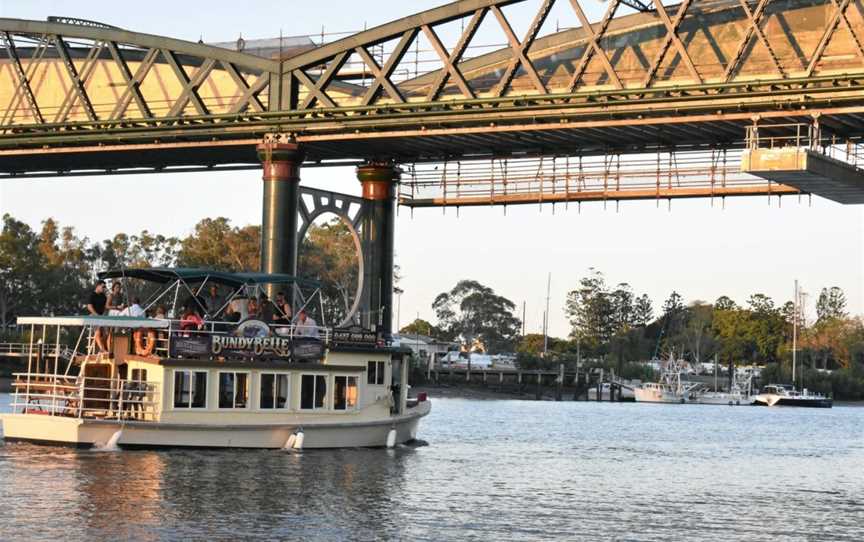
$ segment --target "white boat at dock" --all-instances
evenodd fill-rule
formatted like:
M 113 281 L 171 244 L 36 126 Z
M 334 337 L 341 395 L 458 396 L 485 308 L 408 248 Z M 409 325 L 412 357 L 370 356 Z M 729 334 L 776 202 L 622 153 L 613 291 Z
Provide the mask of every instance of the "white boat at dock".
M 740 377 L 737 371 L 732 371 L 732 381 L 728 391 L 713 391 L 704 389 L 698 393 L 695 402 L 706 404 L 736 406 L 749 406 L 753 404 L 752 387 L 752 374 L 748 373 L 745 377 Z
M 681 376 L 686 374 L 686 362 L 675 358 L 673 354 L 668 359 L 660 363 L 662 371 L 660 382 L 645 383 L 633 389 L 636 402 L 659 403 L 691 403 L 698 402 L 698 395 L 697 388 L 701 385 L 698 383 L 685 381 Z
M 416 439 L 420 419 L 431 412 L 427 397 L 408 398 L 407 351 L 383 345 L 383 338 L 368 330 L 315 328 L 313 334 L 299 322 L 278 325 L 258 320 L 238 322 L 205 321 L 198 329 L 189 329 L 178 320 L 115 316 L 75 316 L 71 317 L 22 317 L 17 324 L 29 327 L 30 339 L 27 372 L 14 374 L 12 412 L 0 415 L 5 440 L 89 447 L 144 448 L 165 447 L 248 448 L 292 449 L 393 446 Z M 166 290 L 195 291 L 194 286 L 212 282 L 232 289 L 236 298 L 244 291 L 272 284 L 291 285 L 295 278 L 281 275 L 234 274 L 193 270 L 124 270 L 122 276 L 161 281 Z M 61 337 L 77 337 L 77 344 L 67 358 L 61 358 Z M 45 356 L 47 343 L 57 343 Z

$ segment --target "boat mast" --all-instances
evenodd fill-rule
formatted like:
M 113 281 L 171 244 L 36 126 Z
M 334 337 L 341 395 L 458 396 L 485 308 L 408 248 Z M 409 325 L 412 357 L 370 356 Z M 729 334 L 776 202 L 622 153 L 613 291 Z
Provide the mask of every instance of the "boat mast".
M 551 286 L 551 272 L 549 272 L 547 282 L 546 309 L 544 315 L 544 359 L 548 352 L 548 324 Z
M 792 342 L 793 340 L 792 351 L 792 384 L 794 389 L 796 377 L 797 347 L 797 330 L 799 307 L 799 295 L 798 282 L 796 278 L 794 289 L 793 312 L 793 335 Z

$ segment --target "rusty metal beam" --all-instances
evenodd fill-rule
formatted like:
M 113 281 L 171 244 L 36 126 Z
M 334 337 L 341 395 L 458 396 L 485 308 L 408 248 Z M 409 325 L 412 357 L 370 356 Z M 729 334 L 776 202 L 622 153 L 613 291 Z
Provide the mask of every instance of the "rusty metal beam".
M 739 187 L 719 186 L 699 188 L 670 188 L 662 186 L 652 189 L 630 190 L 625 189 L 615 190 L 597 190 L 549 192 L 506 193 L 478 196 L 454 196 L 423 199 L 401 198 L 398 204 L 413 208 L 444 207 L 471 207 L 497 205 L 517 205 L 547 203 L 587 202 L 610 201 L 635 201 L 681 199 L 769 196 L 800 195 L 804 193 L 798 189 L 781 184 L 767 183 L 767 184 Z

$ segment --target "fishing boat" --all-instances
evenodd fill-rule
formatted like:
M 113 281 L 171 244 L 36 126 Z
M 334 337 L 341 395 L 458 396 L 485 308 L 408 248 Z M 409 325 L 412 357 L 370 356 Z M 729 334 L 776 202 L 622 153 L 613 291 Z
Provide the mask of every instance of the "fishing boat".
M 770 384 L 763 387 L 760 393 L 754 397 L 754 404 L 760 406 L 786 406 L 820 408 L 831 408 L 834 400 L 821 394 L 812 392 L 805 388 L 801 391 L 795 390 L 793 386 L 789 385 Z
M 696 394 L 695 401 L 701 404 L 706 404 L 736 406 L 748 406 L 753 404 L 753 397 L 751 393 L 752 387 L 752 374 L 747 374 L 744 378 L 740 377 L 736 371 L 732 371 L 732 380 L 729 391 L 720 391 L 702 390 Z
M 5 440 L 80 447 L 157 448 L 161 447 L 302 449 L 356 447 L 389 447 L 415 439 L 420 421 L 432 408 L 425 395 L 408 398 L 408 350 L 388 346 L 382 334 L 355 326 L 329 328 L 295 318 L 277 322 L 252 315 L 235 322 L 237 314 L 266 287 L 289 289 L 298 311 L 323 316 L 323 303 L 316 309 L 315 299 L 320 300 L 320 285 L 290 276 L 164 268 L 114 271 L 101 274 L 102 279 L 141 280 L 158 286 L 145 308 L 150 309 L 167 300 L 172 304 L 164 318 L 117 316 L 21 317 L 17 324 L 30 328 L 27 372 L 14 374 L 12 412 L 0 415 Z M 211 283 L 230 292 L 222 307 L 196 325 L 179 318 L 178 301 L 184 297 L 199 305 L 201 291 Z
M 687 362 L 675 358 L 674 354 L 670 354 L 668 359 L 660 363 L 661 369 L 661 379 L 657 382 L 645 383 L 633 389 L 636 402 L 661 403 L 691 403 L 698 402 L 699 392 L 697 390 L 700 384 L 684 380 L 683 376 L 687 374 Z

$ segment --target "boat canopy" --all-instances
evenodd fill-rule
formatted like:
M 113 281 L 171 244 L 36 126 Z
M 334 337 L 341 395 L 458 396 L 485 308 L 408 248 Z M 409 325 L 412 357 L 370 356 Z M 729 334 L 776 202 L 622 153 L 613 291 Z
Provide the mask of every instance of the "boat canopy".
M 99 273 L 99 279 L 120 279 L 131 278 L 164 284 L 180 280 L 186 283 L 212 282 L 238 288 L 245 286 L 276 284 L 293 284 L 306 287 L 320 288 L 321 284 L 317 281 L 285 274 L 273 274 L 246 272 L 229 272 L 199 268 L 173 268 L 158 267 L 152 268 L 116 269 Z
M 164 320 L 123 316 L 61 316 L 57 317 L 35 316 L 33 317 L 19 317 L 17 321 L 18 325 L 46 325 L 55 326 L 86 327 L 91 326 L 95 327 L 124 329 L 129 328 L 141 328 L 162 329 L 170 327 L 170 321 Z

